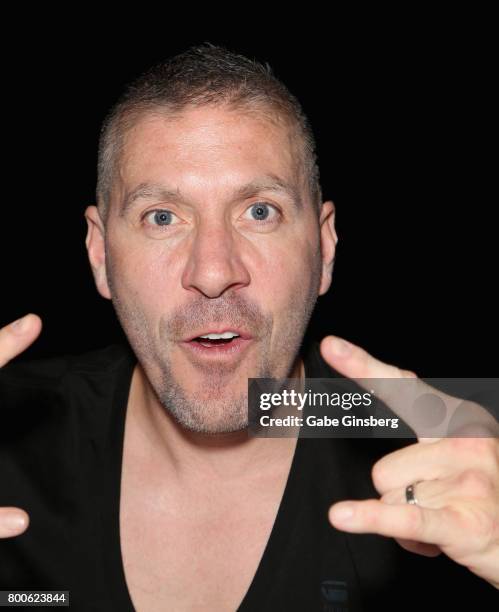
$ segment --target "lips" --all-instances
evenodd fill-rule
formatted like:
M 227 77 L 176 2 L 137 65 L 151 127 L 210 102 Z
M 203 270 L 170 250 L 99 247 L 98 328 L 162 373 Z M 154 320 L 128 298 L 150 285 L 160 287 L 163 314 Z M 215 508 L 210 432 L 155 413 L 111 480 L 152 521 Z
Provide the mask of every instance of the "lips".
M 192 341 L 182 342 L 180 346 L 191 356 L 197 361 L 200 359 L 209 361 L 213 360 L 218 361 L 222 360 L 227 363 L 239 359 L 252 344 L 252 340 L 247 340 L 237 337 L 230 341 L 222 344 L 207 344 L 196 341 Z
M 223 324 L 225 325 L 208 326 L 192 334 L 183 340 L 185 342 L 189 342 L 199 337 L 199 336 L 206 335 L 212 333 L 221 334 L 226 331 L 230 331 L 235 333 L 239 335 L 243 340 L 248 340 L 252 338 L 252 335 L 247 331 L 236 326 L 232 326 L 229 324 Z

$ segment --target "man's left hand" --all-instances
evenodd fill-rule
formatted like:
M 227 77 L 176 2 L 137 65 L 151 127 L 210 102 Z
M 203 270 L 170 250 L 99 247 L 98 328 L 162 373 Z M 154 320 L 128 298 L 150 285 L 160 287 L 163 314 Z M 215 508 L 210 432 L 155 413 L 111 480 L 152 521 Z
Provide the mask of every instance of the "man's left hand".
M 485 437 L 467 437 L 425 438 L 419 435 L 417 423 L 411 423 L 411 415 L 396 406 L 396 397 L 380 397 L 393 412 L 400 415 L 415 431 L 418 442 L 382 457 L 372 468 L 373 483 L 381 498 L 360 501 L 344 501 L 334 504 L 329 511 L 329 520 L 335 528 L 354 533 L 373 533 L 394 538 L 406 550 L 427 556 L 436 556 L 443 553 L 499 589 L 499 442 L 497 422 L 492 415 L 481 406 L 472 405 L 470 426 L 479 425 L 479 430 L 491 432 Z M 327 336 L 320 343 L 321 354 L 328 364 L 345 377 L 356 379 L 416 378 L 418 384 L 424 385 L 413 372 L 386 364 L 374 358 L 361 348 L 334 336 Z M 456 406 L 452 398 L 430 386 L 431 391 L 443 398 L 448 412 L 446 422 L 450 421 Z M 416 482 L 417 504 L 408 504 L 405 496 L 406 486 Z M 347 509 L 353 511 L 349 519 L 344 516 Z

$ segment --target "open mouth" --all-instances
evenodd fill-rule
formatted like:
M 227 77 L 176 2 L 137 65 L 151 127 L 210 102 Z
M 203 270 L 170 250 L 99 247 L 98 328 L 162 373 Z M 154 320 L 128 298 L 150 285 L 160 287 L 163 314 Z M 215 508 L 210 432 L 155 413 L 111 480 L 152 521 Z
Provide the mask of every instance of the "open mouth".
M 194 337 L 189 340 L 184 341 L 183 345 L 191 349 L 199 356 L 208 355 L 220 357 L 224 355 L 228 357 L 237 355 L 248 345 L 251 343 L 251 336 L 242 331 L 240 334 L 235 331 L 226 331 L 219 333 L 213 332 Z
M 209 348 L 214 346 L 230 344 L 240 337 L 239 335 L 234 335 L 230 337 L 205 337 L 199 336 L 193 339 L 192 342 L 196 342 L 200 344 L 205 347 Z

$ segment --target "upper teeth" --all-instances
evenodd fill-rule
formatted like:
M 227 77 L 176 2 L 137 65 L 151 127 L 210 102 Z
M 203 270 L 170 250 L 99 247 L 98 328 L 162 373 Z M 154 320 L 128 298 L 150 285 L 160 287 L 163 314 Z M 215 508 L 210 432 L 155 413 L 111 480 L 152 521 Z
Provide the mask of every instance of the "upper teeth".
M 237 333 L 229 331 L 227 331 L 221 334 L 213 333 L 212 333 L 205 335 L 200 336 L 201 338 L 218 339 L 228 339 L 233 337 L 237 337 L 238 335 Z

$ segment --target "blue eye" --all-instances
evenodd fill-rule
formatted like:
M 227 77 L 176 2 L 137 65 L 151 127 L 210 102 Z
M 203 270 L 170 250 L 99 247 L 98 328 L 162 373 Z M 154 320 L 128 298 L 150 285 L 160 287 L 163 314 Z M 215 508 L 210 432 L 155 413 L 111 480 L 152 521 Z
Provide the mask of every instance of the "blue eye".
M 257 202 L 250 206 L 247 210 L 250 210 L 253 220 L 259 221 L 262 225 L 266 223 L 271 223 L 277 220 L 280 211 L 273 205 L 263 202 Z M 171 226 L 177 224 L 172 221 L 176 215 L 170 211 L 165 209 L 156 209 L 148 212 L 143 217 L 147 224 L 155 228 Z M 274 213 L 272 216 L 272 210 Z
M 159 226 L 167 226 L 172 224 L 171 222 L 173 213 L 171 211 L 160 209 L 162 210 L 154 210 L 149 212 L 144 218 L 152 217 L 152 222 L 151 220 L 152 225 Z
M 273 206 L 263 202 L 259 202 L 250 206 L 251 213 L 253 218 L 258 221 L 265 221 L 269 215 L 270 208 L 277 212 L 277 209 Z

